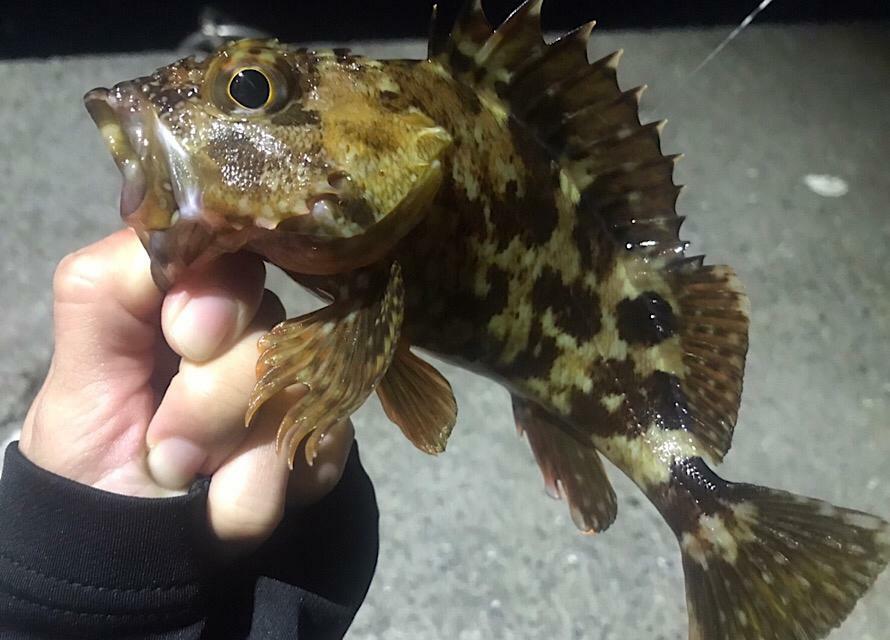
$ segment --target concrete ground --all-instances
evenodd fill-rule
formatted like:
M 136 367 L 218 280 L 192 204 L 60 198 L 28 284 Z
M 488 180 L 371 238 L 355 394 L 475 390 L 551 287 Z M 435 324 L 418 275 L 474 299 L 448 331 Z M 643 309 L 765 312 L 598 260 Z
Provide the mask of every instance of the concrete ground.
M 678 169 L 679 181 L 689 185 L 680 203 L 687 237 L 713 261 L 733 264 L 748 287 L 753 309 L 746 387 L 734 448 L 721 472 L 728 477 L 787 489 L 890 517 L 890 172 L 890 51 L 887 26 L 752 27 L 692 79 L 688 74 L 718 42 L 726 30 L 598 33 L 591 44 L 594 56 L 624 47 L 621 80 L 626 87 L 649 83 L 644 105 L 646 119 L 670 117 L 664 150 L 687 154 Z M 349 636 L 355 640 L 564 638 L 677 640 L 687 637 L 680 557 L 669 529 L 629 483 L 613 472 L 620 501 L 619 520 L 604 534 L 589 539 L 575 533 L 563 504 L 548 499 L 526 443 L 515 436 L 506 393 L 496 385 L 451 367 L 441 366 L 454 385 L 461 411 L 447 454 L 435 459 L 419 454 L 383 416 L 374 400 L 355 419 L 365 463 L 376 484 L 381 512 L 381 552 L 377 578 Z M 119 177 L 79 99 L 87 89 L 145 73 L 171 59 L 170 53 L 0 63 L 0 294 L 6 319 L 0 326 L 0 428 L 5 435 L 17 428 L 47 365 L 50 349 L 50 282 L 54 264 L 66 253 L 116 229 Z M 880 640 L 890 632 L 890 577 L 884 575 L 832 640 Z M 382 57 L 422 56 L 422 43 L 350 43 L 358 51 Z M 279 278 L 277 288 L 295 311 L 306 301 Z

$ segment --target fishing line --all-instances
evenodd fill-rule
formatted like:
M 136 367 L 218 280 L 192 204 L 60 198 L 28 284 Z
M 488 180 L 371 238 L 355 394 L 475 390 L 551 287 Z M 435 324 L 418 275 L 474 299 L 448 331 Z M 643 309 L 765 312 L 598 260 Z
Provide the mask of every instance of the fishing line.
M 687 76 L 686 81 L 697 73 L 719 54 L 730 42 L 740 35 L 743 30 L 750 25 L 757 16 L 772 3 L 773 0 L 762 0 L 759 5 L 744 18 L 741 22 L 716 48 L 712 50 L 704 60 Z
M 680 106 L 688 97 L 689 86 L 694 77 L 713 60 L 754 21 L 759 14 L 772 4 L 773 0 L 761 0 L 755 8 L 690 72 L 673 83 L 659 99 L 657 107 L 661 113 L 670 113 Z

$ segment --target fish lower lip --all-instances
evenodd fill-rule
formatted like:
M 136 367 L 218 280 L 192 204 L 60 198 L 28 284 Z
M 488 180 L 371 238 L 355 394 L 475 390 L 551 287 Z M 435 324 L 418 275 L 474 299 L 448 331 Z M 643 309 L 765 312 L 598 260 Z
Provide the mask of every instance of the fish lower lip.
M 123 172 L 124 176 L 124 183 L 121 191 L 120 206 L 120 216 L 125 219 L 135 212 L 144 201 L 147 193 L 147 184 L 144 171 L 138 170 Z
M 163 290 L 169 289 L 179 278 L 204 252 L 213 240 L 213 234 L 201 224 L 178 220 L 178 213 L 174 212 L 175 223 L 167 229 L 153 230 L 147 231 L 142 240 L 151 259 L 151 272 L 156 285 Z
M 125 129 L 118 109 L 108 89 L 98 87 L 88 92 L 84 97 L 85 107 L 99 130 L 114 160 L 124 179 L 120 203 L 121 216 L 125 218 L 137 210 L 145 199 L 147 192 L 147 179 L 139 156 L 133 146 Z

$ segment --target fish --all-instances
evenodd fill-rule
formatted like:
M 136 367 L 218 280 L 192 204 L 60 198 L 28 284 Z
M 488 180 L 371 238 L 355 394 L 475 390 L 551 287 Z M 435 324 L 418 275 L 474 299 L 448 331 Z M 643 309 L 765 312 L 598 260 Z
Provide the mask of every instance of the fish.
M 679 543 L 685 577 L 690 640 L 821 639 L 842 622 L 890 560 L 890 525 L 879 517 L 770 488 L 723 479 L 712 469 L 728 453 L 737 421 L 748 342 L 749 302 L 733 269 L 707 263 L 681 240 L 673 157 L 661 153 L 662 122 L 640 122 L 640 89 L 621 90 L 617 74 L 620 51 L 591 63 L 587 53 L 592 21 L 548 44 L 540 25 L 541 0 L 526 0 L 495 30 L 477 0 L 469 0 L 453 23 L 433 15 L 427 58 L 416 60 L 373 60 L 345 49 L 315 50 L 258 38 L 229 42 L 204 58 L 184 58 L 143 77 L 87 92 L 84 101 L 122 174 L 121 215 L 140 237 L 150 257 L 153 278 L 162 290 L 225 252 L 248 251 L 275 265 L 326 303 L 319 309 L 276 325 L 258 343 L 257 381 L 244 422 L 248 425 L 265 403 L 296 383 L 309 390 L 284 413 L 277 437 L 278 447 L 311 463 L 325 434 L 376 393 L 388 418 L 424 453 L 441 454 L 457 421 L 457 404 L 447 379 L 422 356 L 426 352 L 494 380 L 510 391 L 517 430 L 528 440 L 549 494 L 566 499 L 574 525 L 587 534 L 605 531 L 617 517 L 617 499 L 603 466 L 603 456 L 630 478 L 660 512 Z

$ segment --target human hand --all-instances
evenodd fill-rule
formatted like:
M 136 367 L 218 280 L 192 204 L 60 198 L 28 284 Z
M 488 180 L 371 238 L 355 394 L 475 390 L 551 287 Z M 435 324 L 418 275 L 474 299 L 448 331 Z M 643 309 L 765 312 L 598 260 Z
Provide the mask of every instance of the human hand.
M 127 228 L 64 258 L 54 276 L 54 353 L 49 372 L 27 415 L 19 446 L 24 456 L 47 470 L 95 488 L 131 496 L 160 497 L 183 493 L 198 474 L 211 475 L 207 512 L 211 528 L 222 542 L 258 543 L 270 535 L 282 517 L 286 501 L 305 505 L 325 495 L 338 481 L 354 438 L 351 424 L 347 422 L 328 433 L 311 468 L 298 455 L 291 473 L 283 452 L 275 452 L 275 433 L 282 414 L 304 388 L 293 388 L 265 405 L 249 430 L 244 428 L 244 415 L 255 378 L 258 338 L 285 316 L 280 301 L 263 287 L 265 274 L 262 262 L 252 255 L 227 255 L 175 285 L 165 296 L 151 281 L 148 258 L 134 232 Z

